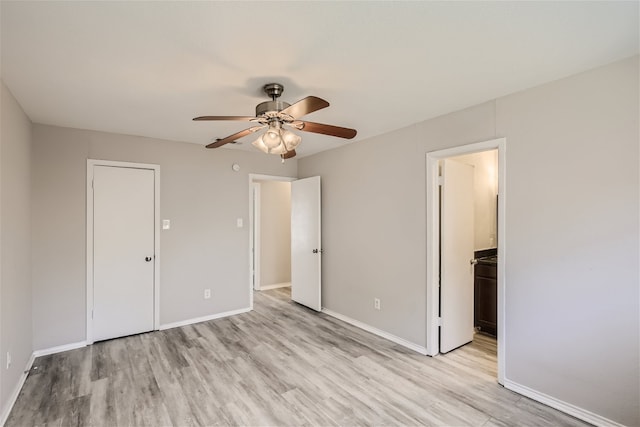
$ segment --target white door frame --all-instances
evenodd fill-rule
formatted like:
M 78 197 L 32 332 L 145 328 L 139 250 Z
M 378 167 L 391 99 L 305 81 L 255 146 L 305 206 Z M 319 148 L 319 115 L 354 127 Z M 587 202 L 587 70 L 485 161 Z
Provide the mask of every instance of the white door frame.
M 155 257 L 154 264 L 154 330 L 158 330 L 160 325 L 159 298 L 160 268 L 160 235 L 159 231 L 160 217 L 160 165 L 89 159 L 87 159 L 86 207 L 86 312 L 86 342 L 88 345 L 93 343 L 93 318 L 92 314 L 93 306 L 93 287 L 94 283 L 93 278 L 94 269 L 93 256 L 93 216 L 94 211 L 93 200 L 93 188 L 94 166 L 102 166 L 154 170 L 154 223 L 154 253 Z
M 250 226 L 249 235 L 249 290 L 250 310 L 253 310 L 253 293 L 254 283 L 252 279 L 252 274 L 255 268 L 255 275 L 259 274 L 259 265 L 256 269 L 254 265 L 254 255 L 256 260 L 260 260 L 260 252 L 259 247 L 254 248 L 254 243 L 257 244 L 259 242 L 254 242 L 255 213 L 254 210 L 254 184 L 257 184 L 257 181 L 270 181 L 291 182 L 296 180 L 299 178 L 292 177 L 256 174 L 249 174 L 249 222 Z M 255 255 L 251 252 L 255 250 Z M 258 279 L 256 283 L 259 283 L 259 277 Z
M 254 246 L 252 263 L 253 273 L 253 290 L 261 290 L 261 280 L 260 276 L 261 272 L 261 238 L 260 234 L 261 230 L 261 182 L 253 182 L 250 184 L 253 188 L 253 197 L 252 201 L 253 205 L 253 216 L 250 220 L 250 232 L 253 239 L 252 241 Z
M 439 260 L 439 237 L 440 207 L 438 187 L 438 162 L 442 159 L 455 156 L 497 149 L 498 153 L 498 282 L 497 312 L 498 320 L 498 382 L 503 385 L 505 373 L 505 356 L 507 345 L 505 331 L 505 303 L 506 227 L 505 215 L 506 197 L 506 137 L 426 153 L 426 202 L 427 210 L 426 214 L 427 256 L 426 264 L 427 272 L 427 326 L 426 347 L 428 355 L 433 356 L 439 354 L 438 341 L 439 282 L 440 271 Z

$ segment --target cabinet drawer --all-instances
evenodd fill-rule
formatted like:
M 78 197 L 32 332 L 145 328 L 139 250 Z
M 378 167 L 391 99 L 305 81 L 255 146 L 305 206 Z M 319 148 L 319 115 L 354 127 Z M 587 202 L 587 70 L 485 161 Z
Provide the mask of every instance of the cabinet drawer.
M 497 265 L 477 264 L 476 263 L 474 272 L 476 276 L 477 276 L 496 279 L 497 277 Z

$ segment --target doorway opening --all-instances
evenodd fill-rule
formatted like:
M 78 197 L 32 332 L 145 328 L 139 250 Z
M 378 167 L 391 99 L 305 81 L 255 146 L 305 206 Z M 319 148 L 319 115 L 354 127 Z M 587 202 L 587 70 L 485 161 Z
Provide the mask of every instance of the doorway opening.
M 498 382 L 502 384 L 504 376 L 505 331 L 505 302 L 504 298 L 505 280 L 505 158 L 506 140 L 501 138 L 493 140 L 427 153 L 427 164 L 427 354 L 433 356 L 453 350 L 457 347 L 473 340 L 476 330 L 497 335 Z M 474 275 L 476 271 L 483 275 L 477 284 Z M 482 301 L 474 301 L 477 286 L 481 286 L 477 292 Z M 494 291 L 491 297 L 491 282 L 487 279 L 493 279 Z M 474 232 L 476 222 L 480 227 L 478 234 Z M 493 319 L 486 313 L 497 312 Z M 474 216 L 474 209 L 480 211 Z
M 289 260 L 285 254 L 284 264 L 289 261 L 290 300 L 321 312 L 321 257 L 323 250 L 321 246 L 321 205 L 320 176 L 313 176 L 302 179 L 265 175 L 249 174 L 249 188 L 250 246 L 249 279 L 250 309 L 253 309 L 253 297 L 255 288 L 264 289 L 266 285 L 262 271 L 265 265 L 263 260 L 265 253 L 263 244 L 258 245 L 256 241 L 260 240 L 265 234 L 259 230 L 265 228 L 264 224 L 260 224 L 255 220 L 265 216 L 256 212 L 259 206 L 264 208 L 264 203 L 257 203 L 257 199 L 264 198 L 263 188 L 258 189 L 257 183 L 262 186 L 267 182 L 277 181 L 290 184 L 290 208 L 288 213 L 279 210 L 280 220 L 283 223 L 290 221 L 289 250 Z M 276 279 L 277 283 L 272 284 L 272 288 L 276 286 L 287 286 L 287 282 L 277 281 L 283 279 Z M 283 252 L 287 250 L 281 248 L 277 251 Z
M 253 212 L 253 227 L 254 257 L 253 290 L 265 290 L 291 286 L 291 183 L 286 181 L 264 180 L 257 180 L 252 184 L 254 197 Z
M 258 291 L 292 286 L 291 285 L 291 183 L 296 178 L 264 175 L 250 174 L 250 269 L 249 273 L 250 283 L 250 306 L 253 310 L 253 291 Z

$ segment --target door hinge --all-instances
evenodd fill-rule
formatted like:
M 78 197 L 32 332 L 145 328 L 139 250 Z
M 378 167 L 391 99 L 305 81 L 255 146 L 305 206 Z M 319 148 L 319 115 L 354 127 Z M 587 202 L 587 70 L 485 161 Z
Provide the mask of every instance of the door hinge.
M 438 176 L 437 180 L 437 184 L 438 186 L 442 186 L 444 181 L 444 180 L 443 176 Z
M 443 318 L 439 317 L 437 319 L 437 326 L 442 326 L 442 319 Z
M 92 308 L 91 315 L 92 320 L 94 317 L 94 311 Z

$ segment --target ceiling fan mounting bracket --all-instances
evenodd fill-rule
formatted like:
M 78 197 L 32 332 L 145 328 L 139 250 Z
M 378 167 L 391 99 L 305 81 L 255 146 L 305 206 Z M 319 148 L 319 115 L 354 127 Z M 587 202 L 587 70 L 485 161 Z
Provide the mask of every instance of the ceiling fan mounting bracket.
M 280 97 L 284 90 L 284 86 L 278 83 L 268 83 L 270 84 L 265 84 L 263 88 L 264 92 L 275 101 L 276 98 Z

